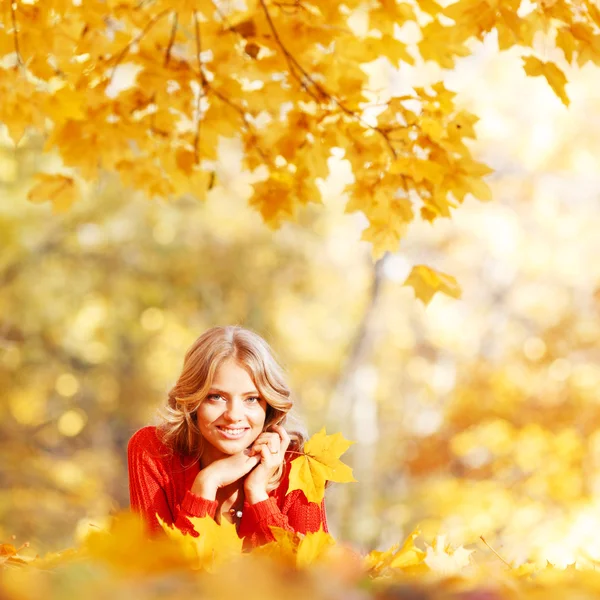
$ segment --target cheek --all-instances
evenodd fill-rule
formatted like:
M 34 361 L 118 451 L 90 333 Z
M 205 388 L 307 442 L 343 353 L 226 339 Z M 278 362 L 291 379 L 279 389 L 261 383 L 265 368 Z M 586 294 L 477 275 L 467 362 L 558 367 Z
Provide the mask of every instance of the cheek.
M 266 408 L 261 406 L 262 407 L 257 407 L 255 417 L 254 419 L 256 424 L 262 429 L 266 420 Z
M 218 411 L 212 410 L 211 411 L 211 407 L 202 407 L 197 410 L 197 423 L 198 427 L 202 429 L 206 427 L 215 420 L 218 416 Z

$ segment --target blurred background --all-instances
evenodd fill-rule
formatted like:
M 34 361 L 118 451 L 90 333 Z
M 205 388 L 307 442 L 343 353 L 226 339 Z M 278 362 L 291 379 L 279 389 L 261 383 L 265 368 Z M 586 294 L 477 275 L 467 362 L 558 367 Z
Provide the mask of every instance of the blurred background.
M 426 540 L 445 532 L 450 542 L 482 548 L 481 535 L 509 562 L 534 558 L 562 565 L 600 556 L 600 369 L 600 72 L 589 67 L 568 74 L 571 105 L 567 111 L 542 78 L 525 78 L 517 52 L 501 54 L 487 44 L 445 78 L 463 106 L 481 116 L 474 156 L 497 170 L 489 179 L 495 197 L 492 203 L 467 202 L 447 221 L 414 226 L 397 252 L 373 264 L 369 245 L 358 240 L 367 220 L 344 213 L 343 186 L 351 180 L 347 163 L 331 158 L 331 178 L 320 183 L 324 204 L 307 207 L 296 222 L 273 233 L 245 203 L 250 191 L 235 143 L 222 143 L 215 186 L 204 203 L 185 197 L 173 203 L 149 202 L 105 175 L 67 215 L 52 215 L 49 206 L 29 204 L 25 198 L 36 169 L 51 169 L 56 158 L 42 153 L 42 140 L 30 139 L 16 150 L 5 140 L 0 157 L 0 540 L 30 541 L 32 552 L 40 554 L 73 546 L 91 524 L 101 525 L 110 514 L 128 507 L 127 441 L 137 429 L 153 422 L 179 372 L 186 349 L 208 326 L 239 323 L 264 335 L 287 367 L 301 417 L 312 434 L 324 426 L 357 442 L 345 456 L 359 483 L 332 486 L 327 492 L 328 516 L 333 534 L 363 550 L 390 547 L 419 524 Z M 437 295 L 426 309 L 402 283 L 414 264 L 424 264 L 456 276 L 464 291 L 461 301 Z M 424 69 L 397 73 L 374 63 L 373 74 L 395 90 L 435 74 Z

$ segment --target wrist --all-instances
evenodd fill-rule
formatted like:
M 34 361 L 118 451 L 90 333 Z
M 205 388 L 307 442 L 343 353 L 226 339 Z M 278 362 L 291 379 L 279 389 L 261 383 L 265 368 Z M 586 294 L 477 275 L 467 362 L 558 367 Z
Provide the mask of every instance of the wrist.
M 265 489 L 256 489 L 250 488 L 245 490 L 245 496 L 248 503 L 252 505 L 269 499 L 269 496 Z
M 211 501 L 216 500 L 216 494 L 219 486 L 211 479 L 200 472 L 196 478 L 192 486 L 190 491 L 194 494 Z

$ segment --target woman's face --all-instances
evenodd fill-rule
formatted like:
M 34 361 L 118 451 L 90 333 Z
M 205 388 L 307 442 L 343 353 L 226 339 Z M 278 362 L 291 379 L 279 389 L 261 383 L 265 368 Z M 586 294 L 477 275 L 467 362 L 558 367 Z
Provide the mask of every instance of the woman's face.
M 246 369 L 233 359 L 227 359 L 221 363 L 216 372 L 210 389 L 206 398 L 197 409 L 197 423 L 200 431 L 206 442 L 202 458 L 203 466 L 224 456 L 239 453 L 250 446 L 262 431 L 265 422 L 267 406 L 266 400 L 261 398 L 251 377 Z

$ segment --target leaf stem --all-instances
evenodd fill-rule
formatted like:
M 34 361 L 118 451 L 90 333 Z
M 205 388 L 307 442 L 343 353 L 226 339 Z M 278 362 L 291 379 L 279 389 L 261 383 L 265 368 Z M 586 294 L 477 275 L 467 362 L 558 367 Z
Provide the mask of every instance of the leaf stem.
M 512 569 L 513 568 L 505 559 L 500 556 L 496 550 L 487 543 L 483 536 L 480 536 L 480 538 L 487 547 L 505 564 L 510 568 Z

